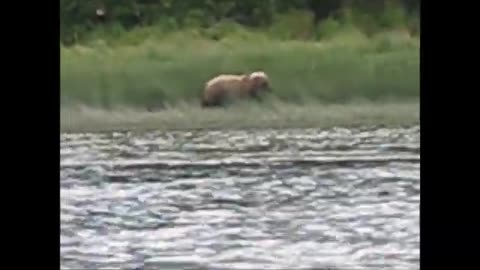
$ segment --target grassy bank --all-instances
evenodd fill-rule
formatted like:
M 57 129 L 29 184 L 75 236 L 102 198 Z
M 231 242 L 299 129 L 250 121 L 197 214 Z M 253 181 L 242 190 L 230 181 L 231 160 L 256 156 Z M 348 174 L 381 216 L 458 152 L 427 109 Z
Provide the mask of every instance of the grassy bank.
M 296 40 L 290 37 L 278 38 L 267 33 L 231 25 L 222 29 L 213 29 L 221 34 L 219 39 L 205 38 L 207 30 L 193 29 L 161 34 L 155 32 L 155 28 L 144 28 L 122 34 L 112 41 L 105 42 L 98 37 L 85 44 L 61 48 L 61 131 L 100 131 L 128 129 L 246 128 L 251 127 L 319 127 L 361 125 L 398 125 L 418 123 L 419 73 L 419 38 L 402 31 L 391 31 L 368 35 L 354 27 L 344 27 L 318 40 Z M 249 72 L 258 69 L 266 71 L 271 78 L 274 91 L 264 104 L 239 104 L 226 110 L 208 110 L 200 108 L 199 99 L 204 83 L 212 77 L 220 73 L 240 73 Z M 150 114 L 146 109 L 159 109 Z
M 352 28 L 342 33 L 321 41 L 298 41 L 274 40 L 257 33 L 236 31 L 235 35 L 227 36 L 219 41 L 206 40 L 196 35 L 194 29 L 190 32 L 177 32 L 167 36 L 159 36 L 155 39 L 149 39 L 135 46 L 123 46 L 113 47 L 99 41 L 86 46 L 61 47 L 61 92 L 62 108 L 80 104 L 96 108 L 114 109 L 120 107 L 143 109 L 182 102 L 197 102 L 204 82 L 218 73 L 240 73 L 262 68 L 270 75 L 275 92 L 274 98 L 287 103 L 300 103 L 313 100 L 323 103 L 340 103 L 355 99 L 380 100 L 388 99 L 409 100 L 419 98 L 419 40 L 402 32 L 388 32 L 369 37 Z
M 419 125 L 419 101 L 409 101 L 407 102 L 385 102 L 381 103 L 359 102 L 344 104 L 338 104 L 322 105 L 314 102 L 306 103 L 301 106 L 289 103 L 272 102 L 265 106 L 261 106 L 249 104 L 238 104 L 226 109 L 205 109 L 186 103 L 167 108 L 158 112 L 148 112 L 125 108 L 111 111 L 90 108 L 82 106 L 78 107 L 63 107 L 61 114 L 61 132 L 96 132 L 130 130 L 138 131 L 151 129 L 162 130 L 209 129 L 270 128 L 304 128 L 311 127 L 328 128 L 338 126 L 346 127 L 380 125 L 390 126 L 411 125 Z

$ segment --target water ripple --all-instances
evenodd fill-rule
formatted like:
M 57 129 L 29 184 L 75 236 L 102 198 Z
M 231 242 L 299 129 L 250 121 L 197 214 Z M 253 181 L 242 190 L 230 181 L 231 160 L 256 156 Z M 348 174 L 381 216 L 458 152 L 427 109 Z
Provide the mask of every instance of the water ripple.
M 265 269 L 321 267 L 367 269 L 419 269 L 419 208 L 420 194 L 419 127 L 392 129 L 349 129 L 337 128 L 329 130 L 309 129 L 230 131 L 171 132 L 88 134 L 61 134 L 61 269 L 95 268 L 212 269 Z

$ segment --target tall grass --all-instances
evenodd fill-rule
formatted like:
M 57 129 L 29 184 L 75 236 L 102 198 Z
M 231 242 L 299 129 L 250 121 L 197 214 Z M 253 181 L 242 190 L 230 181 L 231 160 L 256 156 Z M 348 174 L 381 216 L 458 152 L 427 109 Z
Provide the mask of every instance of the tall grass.
M 197 102 L 205 81 L 220 73 L 241 73 L 259 69 L 266 71 L 271 77 L 274 93 L 270 98 L 289 103 L 300 103 L 314 100 L 320 103 L 334 103 L 345 102 L 357 99 L 376 100 L 393 100 L 416 99 L 419 95 L 419 39 L 398 31 L 394 31 L 368 36 L 352 27 L 335 35 L 326 37 L 319 41 L 275 40 L 263 34 L 242 29 L 226 30 L 221 40 L 215 41 L 203 38 L 196 30 L 185 30 L 154 38 L 146 38 L 142 43 L 128 46 L 110 46 L 100 39 L 87 45 L 61 48 L 61 94 L 62 106 L 81 104 L 102 108 L 128 107 L 145 108 L 160 107 L 166 104 L 176 104 L 180 102 Z M 137 31 L 122 37 L 127 39 Z
M 103 132 L 125 130 L 141 131 L 154 129 L 159 130 L 227 129 L 262 128 L 305 128 L 314 127 L 319 128 L 369 126 L 384 126 L 389 127 L 419 125 L 419 101 L 393 102 L 356 102 L 345 104 L 329 104 L 320 106 L 315 102 L 307 102 L 300 106 L 294 104 L 275 101 L 267 104 L 243 103 L 236 103 L 227 109 L 206 110 L 188 103 L 181 103 L 174 106 L 168 106 L 164 110 L 152 113 L 130 108 L 124 108 L 109 111 L 82 106 L 68 107 L 63 107 L 61 113 L 61 132 Z

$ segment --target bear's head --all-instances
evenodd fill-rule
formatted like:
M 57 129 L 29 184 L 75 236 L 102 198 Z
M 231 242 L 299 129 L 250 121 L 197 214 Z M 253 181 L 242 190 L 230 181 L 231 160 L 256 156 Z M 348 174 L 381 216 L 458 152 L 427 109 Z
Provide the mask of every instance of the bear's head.
M 273 90 L 271 86 L 269 77 L 267 76 L 265 72 L 261 71 L 257 71 L 250 73 L 248 77 L 251 83 L 251 90 L 256 93 L 263 92 L 261 91 L 270 92 Z

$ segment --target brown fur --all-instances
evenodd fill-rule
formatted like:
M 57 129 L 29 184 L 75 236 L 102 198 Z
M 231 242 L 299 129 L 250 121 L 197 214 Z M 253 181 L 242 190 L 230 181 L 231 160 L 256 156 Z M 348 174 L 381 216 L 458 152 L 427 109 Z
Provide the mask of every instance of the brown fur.
M 220 106 L 224 104 L 227 99 L 247 99 L 254 98 L 259 99 L 262 91 L 268 92 L 271 91 L 270 81 L 267 75 L 262 72 L 252 72 L 254 73 L 239 75 L 223 74 L 209 80 L 205 85 L 202 98 L 202 106 L 206 107 L 209 106 Z

